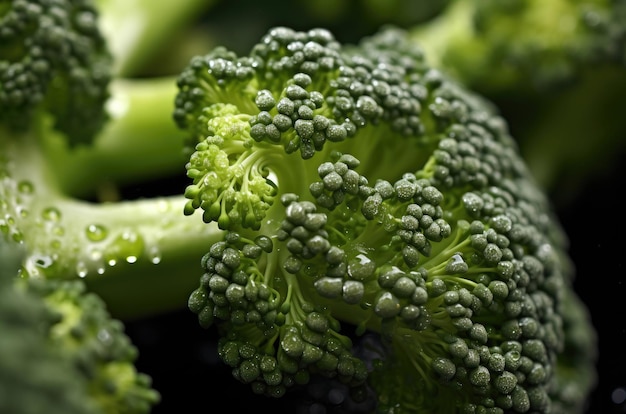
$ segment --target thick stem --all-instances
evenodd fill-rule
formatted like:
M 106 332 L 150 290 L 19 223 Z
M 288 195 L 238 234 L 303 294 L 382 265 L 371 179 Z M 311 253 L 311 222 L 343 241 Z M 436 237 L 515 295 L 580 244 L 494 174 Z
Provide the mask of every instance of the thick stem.
M 5 235 L 25 246 L 24 274 L 31 277 L 70 278 L 83 277 L 90 288 L 103 297 L 114 314 L 124 319 L 162 312 L 186 306 L 186 298 L 195 286 L 202 271 L 199 261 L 211 244 L 222 239 L 222 233 L 213 225 L 205 225 L 198 216 L 183 215 L 184 196 L 176 196 L 107 203 L 93 203 L 67 197 L 60 192 L 58 183 L 37 143 L 36 136 L 6 137 L 0 141 L 2 149 L 0 192 L 0 228 Z M 41 134 L 53 133 L 44 127 Z
M 186 159 L 183 149 L 186 133 L 178 128 L 173 120 L 174 101 L 177 91 L 176 81 L 174 76 L 154 79 L 136 80 L 115 80 L 111 87 L 112 96 L 108 103 L 108 107 L 111 119 L 91 146 L 69 149 L 63 139 L 48 139 L 44 140 L 46 156 L 52 172 L 56 177 L 63 193 L 76 197 L 93 198 L 100 188 L 113 185 L 128 185 L 170 176 L 177 174 L 184 175 Z M 181 188 L 181 195 L 185 188 Z
M 171 46 L 172 41 L 181 30 L 190 27 L 190 23 L 198 21 L 202 13 L 210 9 L 215 2 L 211 0 L 179 0 L 175 2 L 162 1 L 156 2 L 149 0 L 130 1 L 124 0 L 98 0 L 97 4 L 100 12 L 100 24 L 114 59 L 115 64 L 114 71 L 117 76 L 134 76 L 153 56 L 161 51 L 163 47 Z

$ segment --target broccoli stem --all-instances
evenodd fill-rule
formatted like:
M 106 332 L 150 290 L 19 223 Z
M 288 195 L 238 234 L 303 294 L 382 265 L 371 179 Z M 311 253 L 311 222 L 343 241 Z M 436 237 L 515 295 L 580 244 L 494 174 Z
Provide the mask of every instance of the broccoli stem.
M 192 22 L 199 20 L 203 12 L 210 9 L 216 2 L 212 0 L 180 0 L 175 2 L 143 0 L 136 1 L 116 0 L 96 0 L 99 12 L 100 25 L 115 62 L 114 73 L 119 77 L 135 76 L 158 53 L 164 48 L 170 46 L 182 29 L 192 26 Z
M 51 128 L 42 120 L 39 126 L 18 140 L 6 133 L 0 133 L 0 143 L 3 149 L 0 165 L 3 192 L 0 196 L 0 231 L 10 239 L 29 246 L 23 270 L 28 276 L 44 276 L 50 278 L 84 278 L 88 286 L 106 300 L 113 315 L 126 319 L 171 310 L 185 305 L 187 296 L 193 289 L 201 272 L 200 259 L 210 245 L 223 237 L 214 225 L 205 225 L 199 217 L 183 216 L 184 195 L 104 203 L 91 202 L 71 197 L 62 192 L 61 179 L 67 176 L 57 176 L 50 160 L 54 158 L 41 147 L 39 141 L 55 138 Z M 87 175 L 95 173 L 97 169 L 92 166 Z M 79 176 L 82 170 L 71 170 Z
M 111 97 L 107 104 L 111 118 L 92 145 L 78 148 L 69 148 L 62 137 L 58 137 L 44 140 L 45 152 L 52 174 L 56 177 L 62 192 L 74 197 L 93 198 L 98 189 L 113 184 L 117 186 L 133 184 L 177 174 L 184 175 L 185 155 L 183 151 L 184 132 L 177 128 L 172 118 L 173 98 L 176 92 L 175 78 L 164 77 L 139 80 L 117 79 L 111 86 Z M 160 176 L 154 177 L 156 171 Z

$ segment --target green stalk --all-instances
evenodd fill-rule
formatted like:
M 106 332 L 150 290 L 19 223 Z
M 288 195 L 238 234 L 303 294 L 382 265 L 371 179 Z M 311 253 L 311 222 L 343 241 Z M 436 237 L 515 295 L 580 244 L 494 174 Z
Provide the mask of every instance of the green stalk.
M 111 119 L 97 137 L 92 145 L 71 149 L 66 146 L 64 138 L 44 140 L 46 155 L 51 169 L 64 193 L 77 197 L 92 197 L 99 188 L 114 185 L 136 184 L 146 180 L 184 174 L 184 166 L 187 159 L 183 152 L 183 144 L 186 133 L 179 129 L 174 122 L 172 116 L 177 89 L 175 76 L 140 80 L 130 80 L 120 79 L 114 80 L 111 86 L 111 97 L 107 104 Z
M 186 306 L 187 296 L 195 287 L 202 272 L 199 261 L 211 244 L 223 237 L 214 225 L 204 224 L 198 215 L 186 216 L 182 213 L 185 200 L 182 195 L 106 203 L 94 203 L 70 197 L 63 193 L 60 180 L 49 163 L 51 156 L 43 151 L 39 141 L 48 139 L 48 135 L 54 134 L 48 126 L 42 123 L 33 129 L 30 135 L 18 136 L 0 132 L 0 145 L 2 152 L 0 159 L 0 232 L 10 239 L 26 247 L 23 274 L 30 277 L 67 278 L 83 278 L 91 289 L 102 296 L 115 316 L 126 319 L 162 312 Z M 81 170 L 74 170 L 74 174 L 81 175 Z
M 169 47 L 182 30 L 191 27 L 195 21 L 199 21 L 203 14 L 215 4 L 215 0 L 188 0 L 166 1 L 138 0 L 133 1 L 123 0 L 96 0 L 97 5 L 100 12 L 99 19 L 101 28 L 114 59 L 114 73 L 119 77 L 135 76 L 143 67 L 149 61 L 165 47 Z

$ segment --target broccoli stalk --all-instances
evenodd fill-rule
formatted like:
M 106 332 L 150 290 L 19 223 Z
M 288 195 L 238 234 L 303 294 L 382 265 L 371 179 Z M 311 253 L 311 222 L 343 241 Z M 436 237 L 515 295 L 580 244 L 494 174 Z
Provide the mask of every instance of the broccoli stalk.
M 214 5 L 215 1 L 209 0 L 188 0 L 173 2 L 161 2 L 157 3 L 147 0 L 130 2 L 122 0 L 95 0 L 95 4 L 99 12 L 99 22 L 103 35 L 107 40 L 107 45 L 113 56 L 113 72 L 119 77 L 133 77 L 147 69 L 145 65 L 150 65 L 152 59 L 162 51 L 163 47 L 171 48 L 184 29 L 193 26 L 192 22 L 198 21 L 200 17 Z
M 184 174 L 184 165 L 186 157 L 182 150 L 185 136 L 176 126 L 171 117 L 174 96 L 176 92 L 175 76 L 165 76 L 157 78 L 136 79 L 116 78 L 110 85 L 111 95 L 107 102 L 109 121 L 97 135 L 91 145 L 74 148 L 69 148 L 63 136 L 44 135 L 38 144 L 42 146 L 51 173 L 58 183 L 59 190 L 71 197 L 95 200 L 105 199 L 114 202 L 121 188 Z
M 99 136 L 95 145 L 84 152 L 68 150 L 57 145 L 61 137 L 56 135 L 44 119 L 40 119 L 39 126 L 22 135 L 3 133 L 1 139 L 3 151 L 0 167 L 2 174 L 2 203 L 0 207 L 0 228 L 5 236 L 15 241 L 29 246 L 24 262 L 24 274 L 30 276 L 44 276 L 48 278 L 84 278 L 88 285 L 106 298 L 112 312 L 119 316 L 132 317 L 178 307 L 190 288 L 198 261 L 207 245 L 219 239 L 217 233 L 210 227 L 198 226 L 189 218 L 182 215 L 184 200 L 182 194 L 134 200 L 104 202 L 90 201 L 70 196 L 62 187 L 64 183 L 73 191 L 89 189 L 73 187 L 70 170 L 65 170 L 67 175 L 55 172 L 59 162 L 63 168 L 71 167 L 73 172 L 81 171 L 81 178 L 93 177 L 92 185 L 98 185 L 98 180 L 108 180 L 113 178 L 96 176 L 107 161 L 108 137 L 114 138 L 111 142 L 116 150 L 124 149 L 129 159 L 140 157 L 142 148 L 160 142 L 158 128 L 154 134 L 134 135 L 135 128 L 139 127 L 121 117 L 111 122 L 108 127 L 115 134 Z M 178 160 L 176 146 L 166 142 L 171 138 L 166 127 L 162 139 L 165 145 L 155 149 L 166 151 L 162 158 L 172 157 L 171 162 Z M 136 165 L 121 163 L 119 169 L 110 171 L 120 175 L 135 174 Z M 145 290 L 145 283 L 139 275 L 149 276 L 153 289 Z M 142 145 L 135 139 L 129 137 L 143 136 L 151 140 Z M 140 119 L 131 109 L 132 119 Z M 113 162 L 124 158 L 110 158 Z

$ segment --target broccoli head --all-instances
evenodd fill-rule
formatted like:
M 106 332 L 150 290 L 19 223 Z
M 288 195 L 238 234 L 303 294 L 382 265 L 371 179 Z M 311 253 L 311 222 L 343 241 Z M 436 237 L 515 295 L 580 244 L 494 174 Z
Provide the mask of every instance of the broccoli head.
M 82 280 L 56 280 L 41 278 L 18 278 L 22 250 L 15 245 L 0 239 L 0 356 L 0 411 L 15 414 L 33 414 L 42 412 L 88 414 L 137 414 L 150 412 L 151 407 L 159 401 L 160 395 L 151 386 L 151 379 L 135 369 L 137 351 L 124 332 L 123 324 L 110 316 L 102 299 L 92 292 L 88 292 Z
M 20 0 L 10 1 L 2 0 L 0 4 L 0 92 L 0 123 L 17 130 L 28 129 L 34 117 L 42 112 L 51 116 L 56 128 L 66 134 L 70 143 L 74 145 L 90 141 L 106 120 L 105 103 L 108 97 L 108 84 L 111 78 L 111 58 L 98 26 L 98 13 L 91 0 Z
M 224 239 L 212 245 L 200 263 L 205 271 L 187 303 L 204 327 L 216 326 L 221 336 L 218 352 L 235 377 L 260 394 L 278 397 L 315 377 L 330 378 L 347 387 L 357 402 L 374 391 L 380 413 L 525 413 L 580 412 L 594 379 L 594 353 L 584 354 L 595 338 L 583 305 L 572 300 L 572 267 L 567 254 L 567 240 L 543 192 L 534 182 L 504 121 L 488 101 L 470 92 L 428 64 L 423 53 L 404 31 L 388 27 L 354 45 L 341 44 L 327 29 L 300 31 L 278 26 L 265 34 L 245 57 L 221 47 L 193 59 L 179 77 L 174 119 L 188 134 L 189 159 L 186 215 L 201 211 L 203 221 L 219 225 Z M 376 333 L 379 341 L 372 359 L 355 354 L 353 339 L 366 332 Z M 583 315 L 573 324 L 566 314 L 572 306 Z M 567 381 L 575 375 L 586 375 L 590 382 Z
M 453 0 L 440 16 L 422 25 L 411 28 L 411 36 L 425 47 L 433 64 L 445 68 L 454 76 L 475 90 L 490 94 L 514 91 L 522 94 L 531 91 L 541 91 L 571 82 L 579 77 L 584 70 L 605 63 L 623 65 L 626 48 L 626 3 L 622 0 L 559 0 L 546 3 L 533 0 L 482 1 L 466 0 Z

